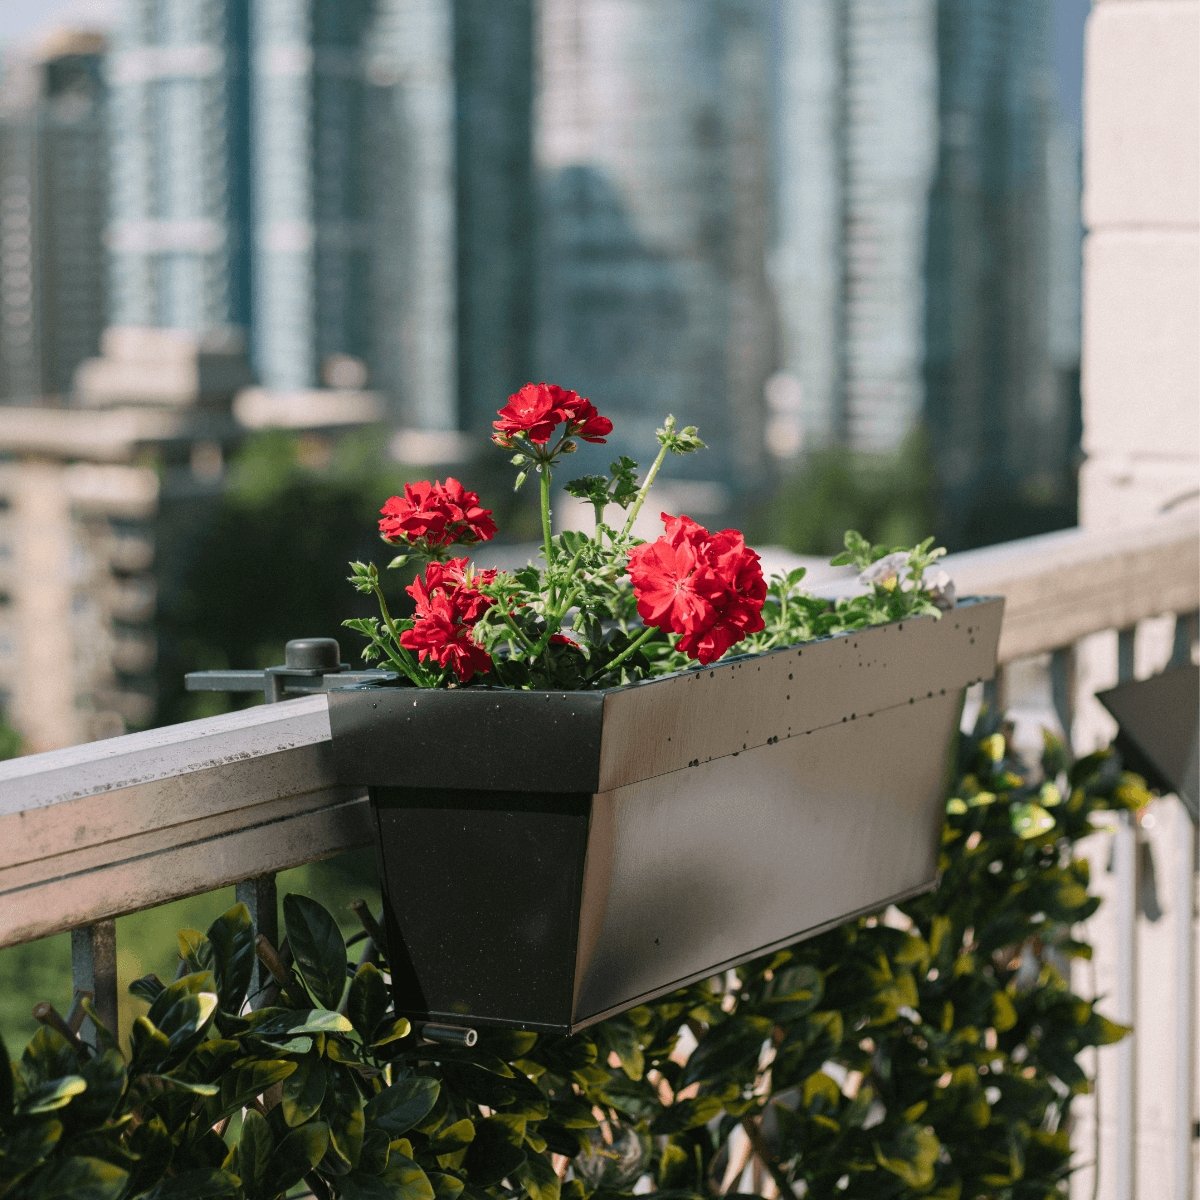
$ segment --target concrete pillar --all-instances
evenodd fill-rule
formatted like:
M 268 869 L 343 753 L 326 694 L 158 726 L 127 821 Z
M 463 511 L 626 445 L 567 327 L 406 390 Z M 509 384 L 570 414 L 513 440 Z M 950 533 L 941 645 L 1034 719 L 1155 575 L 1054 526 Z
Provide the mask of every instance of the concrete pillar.
M 1081 524 L 1106 528 L 1197 503 L 1200 468 L 1200 3 L 1195 0 L 1095 0 L 1088 27 L 1085 84 L 1085 222 L 1083 384 L 1085 463 L 1081 479 Z M 1096 987 L 1110 1016 L 1135 1020 L 1136 1035 L 1098 1055 L 1098 1105 L 1081 1105 L 1074 1133 L 1076 1159 L 1085 1165 L 1073 1179 L 1072 1196 L 1116 1200 L 1188 1200 L 1200 1195 L 1196 1148 L 1175 1089 L 1180 1056 L 1197 1054 L 1176 1011 L 1179 937 L 1197 936 L 1177 848 L 1190 832 L 1180 804 L 1170 797 L 1152 806 L 1137 834 L 1119 834 L 1116 872 L 1111 870 L 1107 837 L 1091 848 L 1093 879 L 1106 901 L 1088 930 L 1097 948 L 1094 972 L 1083 971 L 1076 984 L 1086 994 Z M 1083 696 L 1112 682 L 1118 669 L 1115 637 L 1084 647 L 1079 680 Z M 1169 650 L 1166 630 L 1142 629 L 1136 648 L 1135 674 L 1141 677 L 1161 667 Z M 1085 701 L 1076 728 L 1077 739 L 1100 742 L 1111 730 Z M 1140 903 L 1123 941 L 1132 933 L 1132 963 L 1120 953 L 1122 899 L 1136 887 Z M 1133 998 L 1132 1014 L 1113 1008 Z M 1155 915 L 1151 890 L 1164 911 Z

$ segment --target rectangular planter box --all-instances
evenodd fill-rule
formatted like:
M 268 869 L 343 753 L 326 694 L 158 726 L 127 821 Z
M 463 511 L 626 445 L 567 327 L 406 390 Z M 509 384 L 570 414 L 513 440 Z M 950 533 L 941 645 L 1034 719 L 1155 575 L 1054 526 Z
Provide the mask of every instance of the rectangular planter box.
M 409 1017 L 472 1025 L 513 1025 L 571 1032 L 669 990 L 932 887 L 965 687 L 993 674 L 1003 601 L 965 600 L 940 620 L 918 618 L 622 687 L 592 692 L 514 692 L 478 687 L 447 691 L 364 685 L 329 692 L 337 774 L 347 784 L 368 785 L 377 820 L 386 923 L 398 1010 Z

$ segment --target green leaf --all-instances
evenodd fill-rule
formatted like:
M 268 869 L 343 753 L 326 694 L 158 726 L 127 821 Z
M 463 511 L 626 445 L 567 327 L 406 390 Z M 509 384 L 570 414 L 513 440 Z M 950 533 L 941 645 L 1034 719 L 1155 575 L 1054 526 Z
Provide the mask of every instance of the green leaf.
M 269 1163 L 266 1177 L 277 1191 L 283 1191 L 300 1182 L 308 1172 L 314 1169 L 327 1152 L 329 1141 L 329 1130 L 327 1125 L 321 1122 L 309 1122 L 300 1128 L 290 1131 L 279 1143 Z
M 233 1065 L 221 1079 L 220 1108 L 222 1116 L 241 1108 L 268 1088 L 286 1079 L 296 1071 L 297 1063 L 286 1060 L 243 1060 Z
M 524 1186 L 526 1194 L 533 1200 L 560 1200 L 561 1183 L 548 1158 L 538 1155 L 529 1155 L 522 1167 L 516 1172 L 516 1176 Z
M 326 1094 L 320 1111 L 329 1126 L 330 1136 L 329 1152 L 352 1170 L 358 1165 L 365 1129 L 363 1100 L 351 1070 L 331 1065 L 328 1069 Z
M 206 1026 L 216 1012 L 218 1003 L 215 978 L 210 971 L 201 971 L 186 975 L 166 986 L 151 1006 L 145 1018 L 156 1030 L 167 1038 L 169 1052 L 176 1052 L 200 1040 Z
M 185 1171 L 174 1177 L 163 1181 L 148 1194 L 146 1200 L 239 1200 L 242 1193 L 238 1178 L 224 1170 L 212 1168 L 199 1168 Z
M 413 1076 L 396 1082 L 370 1099 L 366 1106 L 365 1113 L 368 1124 L 382 1129 L 394 1138 L 420 1123 L 433 1108 L 439 1095 L 440 1085 L 436 1079 L 424 1076 Z
M 422 1168 L 403 1155 L 393 1154 L 388 1168 L 381 1177 L 355 1172 L 339 1180 L 342 1200 L 435 1200 L 434 1188 Z
M 314 998 L 327 1009 L 336 1009 L 342 998 L 346 982 L 347 953 L 343 937 L 334 919 L 325 908 L 315 901 L 301 895 L 291 894 L 284 899 L 283 908 L 288 940 L 296 967 Z
M 307 1034 L 331 1034 L 352 1032 L 354 1027 L 347 1017 L 337 1012 L 326 1009 L 308 1010 L 259 1010 L 263 1015 L 262 1019 L 252 1019 L 252 1033 L 257 1037 L 295 1036 Z
M 476 1122 L 476 1135 L 466 1153 L 465 1165 L 472 1184 L 481 1187 L 491 1187 L 521 1168 L 527 1159 L 519 1138 L 507 1124 L 492 1118 L 486 1118 Z
M 255 959 L 255 940 L 252 920 L 247 906 L 239 902 L 216 919 L 207 931 L 220 1006 L 225 1012 L 236 1013 L 242 1008 L 251 981 Z
M 1012 806 L 1011 815 L 1011 824 L 1013 832 L 1023 840 L 1031 839 L 1052 831 L 1056 824 L 1055 818 L 1039 804 L 1028 802 Z
M 2 1037 L 0 1037 L 0 1128 L 4 1125 L 7 1117 L 14 1111 L 15 1095 L 14 1078 L 11 1059 Z
M 94 1157 L 71 1157 L 51 1163 L 26 1182 L 21 1193 L 23 1200 L 117 1200 L 123 1194 L 129 1174 L 112 1164 Z
M 83 1094 L 87 1089 L 87 1081 L 81 1075 L 68 1075 L 40 1084 L 26 1093 L 17 1106 L 18 1113 L 25 1115 L 36 1115 L 58 1110 L 66 1107 L 74 1097 Z
M 389 1023 L 381 1030 L 377 1030 L 377 1035 L 372 1042 L 372 1046 L 377 1048 L 388 1044 L 406 1037 L 411 1033 L 411 1024 L 407 1018 L 399 1017 Z
M 347 1014 L 355 1029 L 364 1040 L 368 1041 L 387 1011 L 389 1001 L 386 984 L 380 971 L 370 962 L 359 966 L 351 981 L 347 1002 Z
M 318 1111 L 324 1098 L 327 1080 L 325 1067 L 321 1059 L 309 1058 L 300 1060 L 294 1073 L 285 1080 L 283 1085 L 282 1112 L 286 1125 L 293 1127 L 300 1126 Z
M 212 947 L 206 936 L 197 930 L 188 928 L 178 931 L 177 938 L 179 956 L 189 968 L 191 972 L 211 971 L 213 963 Z
M 130 994 L 152 1004 L 158 998 L 165 986 L 162 981 L 155 974 L 149 974 L 133 981 L 129 986 L 128 990 Z
M 248 1192 L 257 1192 L 268 1182 L 275 1182 L 268 1176 L 268 1167 L 274 1147 L 274 1140 L 266 1118 L 254 1109 L 248 1109 L 245 1115 L 236 1149 L 236 1172 Z

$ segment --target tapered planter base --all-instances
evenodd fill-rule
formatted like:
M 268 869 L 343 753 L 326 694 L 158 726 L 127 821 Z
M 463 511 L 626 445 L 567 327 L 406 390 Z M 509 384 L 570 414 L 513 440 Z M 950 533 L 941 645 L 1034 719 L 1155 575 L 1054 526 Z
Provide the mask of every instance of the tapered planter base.
M 393 984 L 400 1012 L 419 1019 L 572 1031 L 709 974 L 933 886 L 965 686 L 993 674 L 1002 601 L 965 601 L 938 622 L 926 617 L 607 691 L 552 693 L 362 687 L 331 692 L 331 719 L 340 778 L 369 786 L 377 819 Z

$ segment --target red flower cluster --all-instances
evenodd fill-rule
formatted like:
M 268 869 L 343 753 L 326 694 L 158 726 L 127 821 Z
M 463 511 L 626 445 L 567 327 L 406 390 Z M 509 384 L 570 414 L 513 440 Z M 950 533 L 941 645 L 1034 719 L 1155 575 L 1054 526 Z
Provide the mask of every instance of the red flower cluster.
M 524 434 L 531 442 L 541 445 L 547 443 L 559 425 L 566 424 L 565 437 L 578 437 L 592 443 L 604 443 L 613 426 L 611 420 L 600 415 L 591 403 L 576 392 L 551 384 L 528 383 L 510 397 L 507 404 L 497 412 L 500 419 L 493 423 L 494 430 L 493 441 L 505 448 L 511 448 L 513 435 Z
M 488 673 L 492 666 L 491 657 L 474 640 L 471 630 L 493 601 L 479 590 L 479 586 L 493 581 L 497 573 L 493 570 L 469 571 L 466 557 L 453 559 L 445 563 L 431 562 L 426 569 L 406 590 L 416 603 L 413 628 L 401 632 L 400 643 L 405 649 L 416 651 L 421 662 L 432 660 L 442 667 L 450 666 L 459 680 L 464 683 L 474 675 Z
M 480 507 L 478 494 L 465 488 L 456 478 L 448 477 L 444 483 L 424 481 L 404 486 L 404 496 L 391 496 L 380 509 L 379 531 L 388 543 L 421 543 L 430 548 L 459 544 L 473 544 L 490 540 L 497 532 L 489 510 Z
M 639 613 L 646 623 L 680 635 L 678 648 L 704 665 L 713 662 L 744 637 L 763 628 L 761 612 L 768 590 L 755 552 L 746 547 L 742 533 L 731 529 L 712 533 L 686 516 L 672 517 L 663 512 L 666 533 L 655 542 L 634 547 L 629 553 L 629 569 Z

